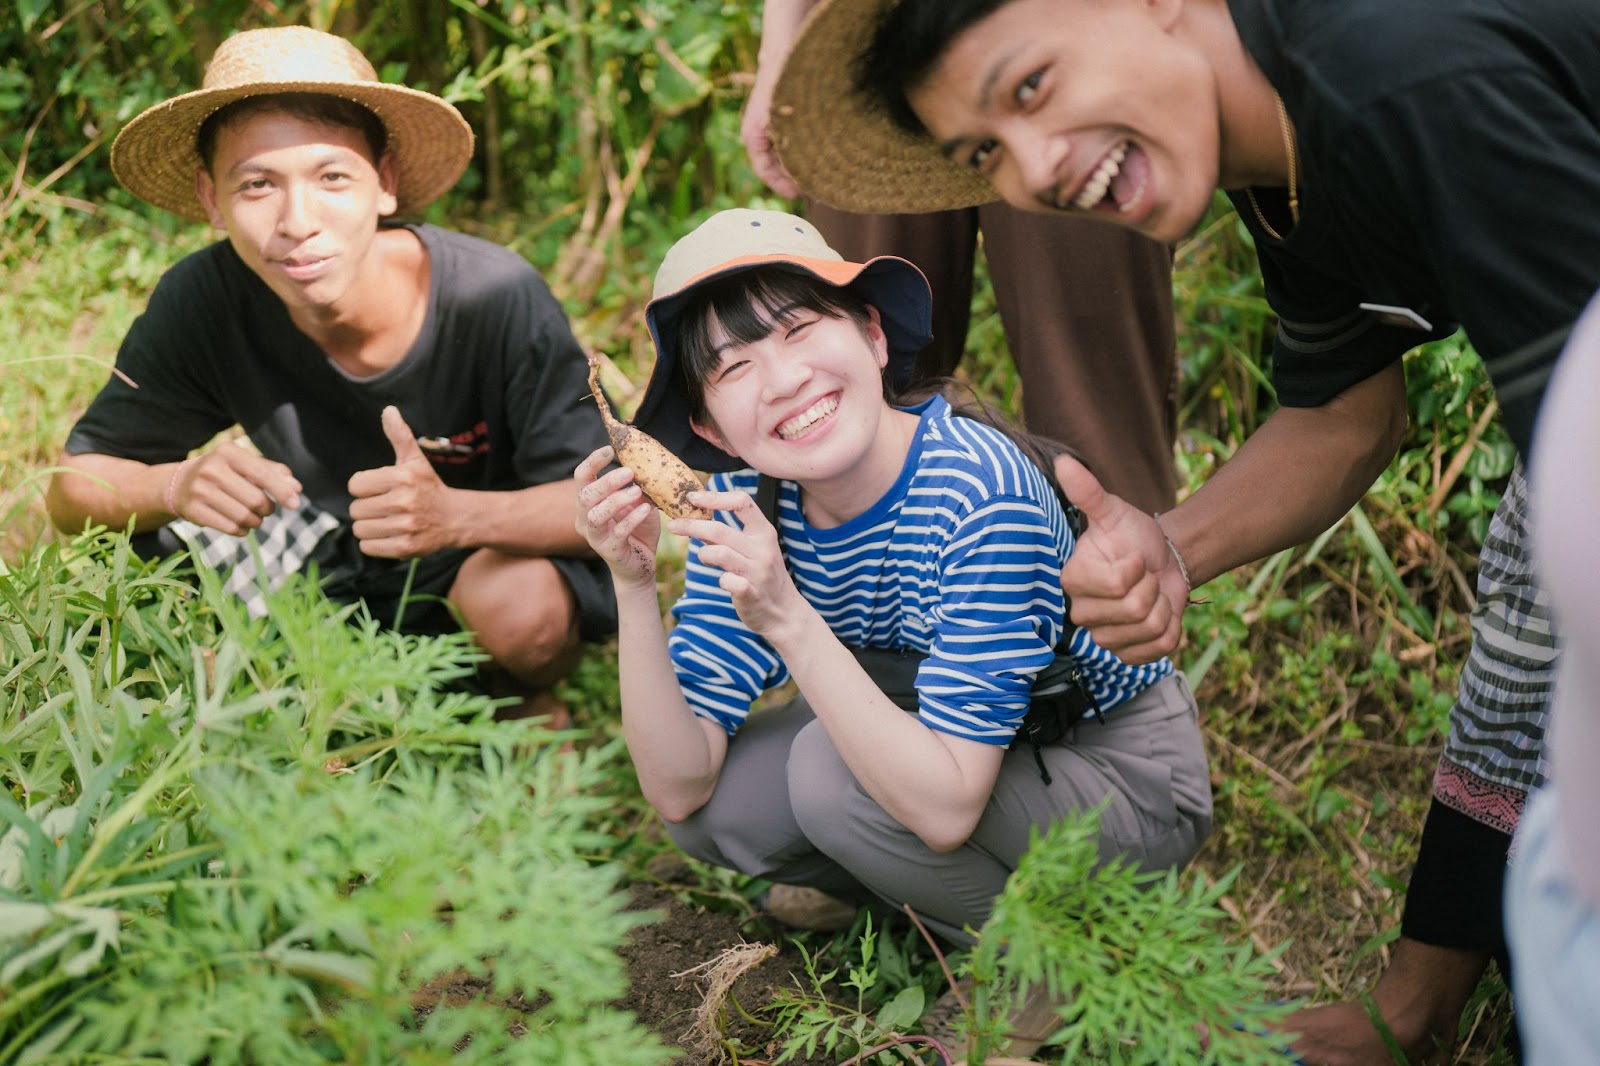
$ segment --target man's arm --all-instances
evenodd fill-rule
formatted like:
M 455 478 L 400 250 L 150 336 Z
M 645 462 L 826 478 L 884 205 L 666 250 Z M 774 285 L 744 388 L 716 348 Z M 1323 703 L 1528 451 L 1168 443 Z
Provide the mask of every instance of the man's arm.
M 1100 489 L 1088 472 L 1068 459 L 1057 465 L 1063 487 L 1089 518 L 1089 527 L 1061 574 L 1073 621 L 1088 628 L 1096 641 L 1130 663 L 1148 662 L 1175 651 L 1181 636 L 1181 618 L 1190 590 L 1229 570 L 1307 540 L 1333 524 L 1357 502 L 1395 455 L 1407 424 L 1407 406 L 1403 370 L 1398 361 L 1318 407 L 1277 409 L 1199 491 L 1157 520 Z
M 1345 390 L 1323 405 L 1306 408 L 1282 407 L 1272 413 L 1230 459 L 1187 501 L 1162 517 L 1161 526 L 1182 555 L 1196 586 L 1234 568 L 1311 539 L 1332 525 L 1357 503 L 1393 458 L 1403 438 L 1408 418 L 1404 373 L 1398 362 Z
M 759 178 L 779 195 L 792 199 L 800 196 L 800 191 L 778 158 L 771 141 L 769 123 L 773 92 L 787 54 L 814 0 L 767 0 L 763 7 L 762 34 L 758 55 L 758 65 L 741 123 L 741 136 L 753 169 Z
M 179 466 L 177 462 L 152 465 L 102 454 L 72 455 L 64 452 L 59 454 L 46 496 L 46 504 L 52 523 L 61 531 L 71 533 L 79 532 L 87 525 L 100 525 L 114 529 L 124 529 L 137 522 L 138 528 L 151 529 L 170 521 L 174 516 L 167 511 L 163 498 L 164 490 Z
M 255 527 L 279 505 L 298 508 L 301 486 L 287 466 L 256 454 L 228 441 L 199 456 L 176 462 L 152 464 L 98 453 L 61 454 L 47 494 L 47 507 L 54 525 L 66 532 L 78 532 L 88 523 L 121 530 L 133 525 L 148 531 L 178 517 L 237 536 Z

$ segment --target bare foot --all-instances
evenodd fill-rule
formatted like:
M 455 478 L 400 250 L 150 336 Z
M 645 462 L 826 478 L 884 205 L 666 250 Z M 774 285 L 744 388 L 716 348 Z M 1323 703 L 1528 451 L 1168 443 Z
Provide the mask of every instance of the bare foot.
M 1288 1016 L 1280 1025 L 1283 1030 L 1300 1034 L 1291 1047 L 1310 1066 L 1395 1066 L 1396 1061 L 1378 1030 L 1372 1023 L 1363 1005 L 1349 1002 L 1340 1002 L 1304 1008 Z M 1405 1056 L 1404 1062 L 1417 1066 L 1448 1061 L 1448 1047 L 1427 1057 L 1422 1048 L 1410 1047 L 1396 1031 L 1395 1036 Z
M 495 719 L 499 721 L 528 720 L 530 725 L 535 725 L 552 732 L 560 732 L 573 728 L 574 722 L 568 706 L 548 689 L 519 694 L 518 702 L 498 708 L 495 712 Z M 574 740 L 568 736 L 555 749 L 565 754 L 572 754 L 576 749 Z M 518 744 L 516 749 L 523 758 L 536 749 L 524 744 Z
M 516 720 L 543 717 L 545 728 L 555 731 L 570 729 L 573 725 L 572 715 L 567 705 L 549 690 L 542 690 L 521 696 L 517 703 L 498 708 L 495 712 L 496 721 Z
M 1289 1015 L 1277 1028 L 1300 1035 L 1290 1047 L 1311 1066 L 1393 1066 L 1397 1061 L 1422 1066 L 1450 1062 L 1463 1010 L 1489 962 L 1487 952 L 1439 947 L 1400 937 L 1390 963 L 1373 991 L 1372 1000 L 1404 1058 L 1397 1058 L 1361 1002 L 1343 1002 L 1306 1007 Z

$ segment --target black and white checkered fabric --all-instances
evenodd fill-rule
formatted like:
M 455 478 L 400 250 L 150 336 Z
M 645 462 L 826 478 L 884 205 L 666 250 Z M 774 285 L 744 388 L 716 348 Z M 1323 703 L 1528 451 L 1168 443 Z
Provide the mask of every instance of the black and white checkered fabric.
M 242 600 L 252 618 L 267 615 L 266 594 L 278 588 L 289 575 L 303 570 L 320 542 L 342 524 L 336 516 L 304 502 L 298 510 L 277 509 L 267 516 L 258 528 L 243 536 L 234 536 L 178 518 L 168 528 L 189 547 L 193 561 L 216 571 L 222 578 L 224 590 Z

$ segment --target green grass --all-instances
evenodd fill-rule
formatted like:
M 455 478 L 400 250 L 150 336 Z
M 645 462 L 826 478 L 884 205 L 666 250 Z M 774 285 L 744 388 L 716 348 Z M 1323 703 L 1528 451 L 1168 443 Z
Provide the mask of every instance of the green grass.
M 1290 998 L 1354 997 L 1370 986 L 1388 954 L 1460 660 L 1465 654 L 1475 547 L 1510 465 L 1511 449 L 1487 412 L 1488 392 L 1470 348 L 1448 340 L 1407 365 L 1415 421 L 1401 455 L 1359 507 L 1322 538 L 1211 583 L 1205 604 L 1189 611 L 1181 663 L 1196 683 L 1213 763 L 1218 826 L 1199 863 L 1199 881 L 1218 886 L 1214 902 L 1230 940 L 1271 958 L 1270 994 Z M 17 568 L 57 539 L 44 519 L 41 496 L 53 456 L 82 407 L 105 379 L 118 342 L 164 268 L 211 238 L 202 227 L 171 229 L 134 215 L 52 226 L 48 240 L 14 235 L 0 249 L 0 495 L 0 558 Z M 1265 309 L 1242 233 L 1223 211 L 1178 253 L 1175 272 L 1184 390 L 1180 469 L 1192 489 L 1231 453 L 1271 408 L 1271 394 L 1255 357 L 1267 336 Z M 580 337 L 613 357 L 620 384 L 638 386 L 649 371 L 649 347 L 640 316 L 651 272 L 642 266 L 632 276 L 612 275 L 598 307 L 571 307 Z M 626 785 L 615 801 L 589 810 L 592 856 L 637 871 L 663 845 L 648 812 Z M 594 649 L 563 688 L 580 724 L 617 751 L 615 649 Z M 1005 406 L 1017 390 L 988 291 L 979 286 L 969 376 Z M 1504 993 L 1491 980 L 1468 1022 L 1475 1028 L 1458 1062 L 1492 1062 L 1506 1016 Z M 653 262 L 670 234 L 658 234 L 633 249 L 640 263 Z M 701 902 L 749 890 L 712 879 Z M 681 576 L 670 556 L 662 570 L 663 595 L 670 598 Z M 823 944 L 847 966 L 860 941 Z M 14 799 L 23 777 L 6 770 Z M 494 225 L 515 232 L 514 218 Z

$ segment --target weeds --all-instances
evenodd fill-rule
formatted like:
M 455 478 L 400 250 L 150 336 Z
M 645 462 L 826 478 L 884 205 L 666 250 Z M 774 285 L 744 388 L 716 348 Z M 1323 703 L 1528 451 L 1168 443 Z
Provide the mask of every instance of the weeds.
M 583 1015 L 583 1047 L 628 1046 L 602 1061 L 645 1061 L 654 1047 L 590 999 L 616 977 L 605 962 L 613 882 L 659 841 L 620 755 L 614 648 L 594 649 L 560 692 L 600 742 L 578 757 L 514 756 L 516 733 L 485 721 L 482 701 L 456 686 L 475 663 L 462 641 L 405 641 L 333 611 L 305 590 L 285 590 L 264 623 L 164 568 L 140 565 L 118 539 L 54 540 L 40 503 L 54 455 L 161 271 L 212 235 L 131 205 L 106 172 L 103 133 L 167 91 L 164 81 L 195 85 L 200 37 L 268 10 L 258 4 L 78 5 L 58 22 L 30 0 L 0 38 L 16 45 L 0 63 L 0 102 L 25 100 L 39 70 L 58 91 L 0 139 L 8 225 L 0 242 L 0 698 L 0 1060 L 54 1061 L 122 1039 L 127 1057 L 186 1022 L 172 1053 L 269 1062 L 297 1037 L 325 1059 L 403 1045 L 416 1061 L 492 1055 L 510 1030 L 525 1031 L 518 1058 L 552 1062 L 569 1015 Z M 1476 549 L 1513 459 L 1474 352 L 1450 338 L 1407 361 L 1412 424 L 1399 456 L 1355 511 L 1317 540 L 1211 583 L 1186 618 L 1181 664 L 1197 688 L 1212 761 L 1218 825 L 1180 902 L 1264 962 L 1265 998 L 1359 996 L 1386 959 L 1467 632 Z M 635 396 L 651 365 L 641 310 L 659 253 L 702 212 L 764 196 L 740 163 L 736 117 L 756 31 L 748 10 L 696 4 L 685 8 L 372 2 L 358 42 L 423 80 L 441 65 L 466 72 L 444 85 L 485 135 L 486 158 L 434 217 L 496 236 L 549 273 L 586 343 L 615 359 L 614 397 Z M 1220 198 L 1212 217 L 1176 251 L 1174 282 L 1180 328 L 1182 482 L 1198 487 L 1270 413 L 1269 318 L 1246 234 Z M 858 933 L 808 953 L 805 990 L 774 1017 L 788 1055 L 890 1035 L 947 982 L 917 946 Z M 965 375 L 1014 415 L 1019 387 L 981 274 Z M 1467 1015 L 1459 1062 L 1487 1062 L 1506 1022 L 1504 987 L 1489 979 Z M 493 991 L 470 1009 L 417 1009 L 419 990 L 458 970 Z M 746 907 L 752 884 L 696 872 L 695 901 Z M 593 928 L 601 932 L 543 954 L 506 936 Z M 573 998 L 540 999 L 564 968 L 595 975 Z M 994 964 L 987 1012 L 1009 994 L 1013 948 Z M 677 592 L 682 557 L 669 552 L 660 576 L 664 602 Z M 342 5 L 314 3 L 284 9 L 332 24 Z M 513 893 L 549 882 L 550 917 Z M 1160 948 L 1161 927 L 1122 932 Z M 1107 1038 L 1082 1028 L 1083 1048 Z
M 493 720 L 488 700 L 454 688 L 478 658 L 464 638 L 404 638 L 340 614 L 303 581 L 273 595 L 271 621 L 253 622 L 207 583 L 191 590 L 170 568 L 135 561 L 121 536 L 41 547 L 0 578 L 8 613 L 0 669 L 8 695 L 0 728 L 8 787 L 0 799 L 0 1061 L 253 1061 L 522 1061 L 660 1062 L 665 1052 L 631 1020 L 606 1007 L 625 987 L 615 948 L 642 916 L 625 914 L 615 890 L 620 868 L 585 859 L 607 847 L 589 819 L 610 801 L 596 794 L 609 767 L 559 755 L 540 732 Z M 419 1012 L 412 1001 L 431 980 L 457 973 L 482 977 L 486 995 L 447 1009 Z

